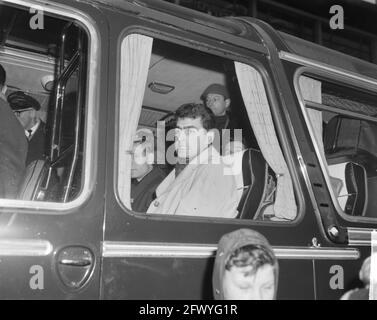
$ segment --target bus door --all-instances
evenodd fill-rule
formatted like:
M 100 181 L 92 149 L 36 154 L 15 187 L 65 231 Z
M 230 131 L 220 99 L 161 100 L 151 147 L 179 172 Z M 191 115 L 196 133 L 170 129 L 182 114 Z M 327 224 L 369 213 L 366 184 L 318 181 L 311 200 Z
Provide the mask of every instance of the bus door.
M 100 38 L 98 30 L 89 15 L 93 15 L 99 22 L 102 18 L 92 6 L 75 3 L 76 8 L 72 8 L 68 1 L 64 7 L 50 3 L 45 6 L 15 0 L 2 2 L 0 12 L 3 33 L 0 63 L 6 71 L 7 96 L 10 105 L 14 111 L 7 121 L 19 121 L 23 127 L 13 126 L 14 140 L 20 129 L 26 135 L 20 141 L 20 145 L 26 141 L 29 153 L 33 153 L 34 158 L 29 161 L 27 152 L 20 154 L 27 167 L 20 166 L 19 192 L 11 197 L 1 199 L 0 262 L 0 299 L 58 299 L 99 298 L 100 250 L 104 209 L 104 166 L 104 138 L 98 135 L 103 116 L 99 108 L 101 99 L 106 95 L 100 94 L 99 79 L 105 79 L 104 75 L 100 76 Z M 34 121 L 32 130 L 25 126 L 29 115 L 28 121 Z M 1 139 L 11 139 L 12 131 Z

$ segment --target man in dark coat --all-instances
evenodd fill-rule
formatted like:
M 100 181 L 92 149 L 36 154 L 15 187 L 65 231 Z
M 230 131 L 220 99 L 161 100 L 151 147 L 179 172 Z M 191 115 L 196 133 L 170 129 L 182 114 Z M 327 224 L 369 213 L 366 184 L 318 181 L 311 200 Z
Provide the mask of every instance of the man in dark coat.
M 25 163 L 28 147 L 23 128 L 17 120 L 8 104 L 5 96 L 6 88 L 6 73 L 3 67 L 0 64 L 0 198 L 14 199 L 17 197 L 19 185 L 23 177 L 25 169 Z
M 146 212 L 150 204 L 155 198 L 155 191 L 157 187 L 164 179 L 166 175 L 162 170 L 152 164 L 154 156 L 154 149 L 148 140 L 144 142 L 145 132 L 141 129 L 137 131 L 134 143 L 131 173 L 131 205 L 133 210 L 139 212 Z
M 208 86 L 204 91 L 201 96 L 201 98 L 206 106 L 213 112 L 215 121 L 215 126 L 218 130 L 229 129 L 231 124 L 230 122 L 229 109 L 231 102 L 230 95 L 228 89 L 224 85 L 215 83 Z
M 233 130 L 236 129 L 242 129 L 242 127 L 234 117 L 231 117 L 230 112 L 231 98 L 228 89 L 222 84 L 215 83 L 208 86 L 204 91 L 201 96 L 201 98 L 206 106 L 213 112 L 214 116 L 215 123 L 215 127 L 218 131 L 218 137 L 215 137 L 215 140 L 213 144 L 218 151 L 222 154 L 224 147 L 228 144 L 230 140 L 238 140 L 242 141 L 243 137 L 242 136 L 243 133 L 242 130 Z
M 35 160 L 45 159 L 45 138 L 46 134 L 45 129 L 45 123 L 39 118 L 38 113 L 41 107 L 37 100 L 21 91 L 16 91 L 8 96 L 8 101 L 18 119 L 24 128 L 28 143 L 28 152 L 26 162 L 26 167 Z

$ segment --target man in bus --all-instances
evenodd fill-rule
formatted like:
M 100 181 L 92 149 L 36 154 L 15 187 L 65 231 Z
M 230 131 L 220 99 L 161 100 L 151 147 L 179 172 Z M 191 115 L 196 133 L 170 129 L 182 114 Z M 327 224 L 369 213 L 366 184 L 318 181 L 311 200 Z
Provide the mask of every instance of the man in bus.
M 7 102 L 5 94 L 7 89 L 6 82 L 6 71 L 0 64 L 0 146 L 0 198 L 8 198 L 13 199 L 17 197 L 19 185 L 23 177 L 25 168 L 25 163 L 28 147 L 23 128 L 22 127 L 13 113 Z
M 26 167 L 32 162 L 36 160 L 44 159 L 45 155 L 45 148 L 46 126 L 39 116 L 39 111 L 41 106 L 37 100 L 21 91 L 16 91 L 8 96 L 8 101 L 11 107 L 24 129 L 24 133 L 28 142 L 28 152 L 26 162 Z
M 215 300 L 272 300 L 276 298 L 278 279 L 278 263 L 273 250 L 266 238 L 258 232 L 248 229 L 239 229 L 223 236 L 219 242 L 216 256 L 213 274 L 213 292 Z
M 231 117 L 230 110 L 231 100 L 229 92 L 225 85 L 214 83 L 207 87 L 201 95 L 201 99 L 208 108 L 213 112 L 214 116 L 215 124 L 215 128 L 218 130 L 215 138 L 214 145 L 217 149 L 223 156 L 224 153 L 223 147 L 231 140 L 235 138 L 235 135 L 240 134 L 242 135 L 242 127 L 237 120 Z M 239 132 L 236 133 L 234 129 L 239 129 Z M 236 138 L 242 138 L 241 136 Z
M 154 147 L 150 140 L 155 138 L 153 136 L 148 136 L 149 132 L 139 129 L 136 133 L 133 146 L 131 173 L 131 205 L 133 210 L 139 212 L 146 212 L 150 204 L 155 197 L 155 191 L 157 187 L 166 176 L 164 172 L 156 166 L 153 165 L 154 155 Z
M 176 119 L 175 146 L 180 161 L 184 161 L 186 165 L 178 176 L 174 168 L 158 187 L 156 191 L 157 198 L 150 204 L 147 213 L 216 217 L 233 218 L 238 214 L 236 210 L 240 197 L 240 192 L 237 190 L 235 176 L 229 173 L 218 152 L 212 145 L 214 137 L 214 117 L 211 110 L 200 104 L 189 103 L 179 107 L 175 114 Z
M 204 91 L 201 96 L 201 98 L 207 107 L 213 112 L 215 121 L 215 126 L 219 131 L 229 128 L 230 123 L 229 110 L 230 105 L 231 101 L 228 89 L 224 85 L 215 83 L 208 86 Z

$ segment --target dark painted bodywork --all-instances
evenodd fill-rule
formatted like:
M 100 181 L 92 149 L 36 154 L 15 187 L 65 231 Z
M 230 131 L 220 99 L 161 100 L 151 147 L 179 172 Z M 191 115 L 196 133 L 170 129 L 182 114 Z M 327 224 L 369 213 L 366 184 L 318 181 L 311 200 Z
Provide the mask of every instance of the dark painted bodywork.
M 201 244 L 215 245 L 223 234 L 241 227 L 248 227 L 260 232 L 275 246 L 310 248 L 314 238 L 324 247 L 347 247 L 346 227 L 372 228 L 376 225 L 346 221 L 337 215 L 325 183 L 306 127 L 301 114 L 293 86 L 293 77 L 296 70 L 301 65 L 277 59 L 280 50 L 295 53 L 283 38 L 265 23 L 251 19 L 221 20 L 169 4 L 156 1 L 48 1 L 49 5 L 56 2 L 83 12 L 94 20 L 100 36 L 100 78 L 98 126 L 99 134 L 96 144 L 98 151 L 94 167 L 96 179 L 91 196 L 85 204 L 65 215 L 47 214 L 40 215 L 37 211 L 19 212 L 11 230 L 1 233 L 1 239 L 39 239 L 51 241 L 53 252 L 45 257 L 1 257 L 0 288 L 0 298 L 126 299 L 212 299 L 211 283 L 213 258 L 171 257 L 102 257 L 102 242 Z M 233 220 L 229 221 L 185 218 L 165 220 L 159 217 L 141 216 L 131 212 L 118 202 L 116 187 L 116 145 L 117 137 L 115 128 L 119 94 L 120 42 L 128 33 L 139 32 L 256 66 L 261 70 L 272 101 L 273 114 L 296 189 L 299 212 L 299 219 L 293 223 L 269 223 Z M 331 265 L 343 265 L 345 272 L 345 289 L 354 284 L 362 260 L 370 250 L 369 246 L 357 248 L 361 251 L 360 259 L 350 261 L 303 259 L 283 259 L 279 261 L 280 271 L 278 299 L 338 299 L 344 290 L 334 290 L 329 287 Z M 81 246 L 91 250 L 95 258 L 94 269 L 86 283 L 78 289 L 72 290 L 64 286 L 56 271 L 57 265 L 56 257 L 60 249 L 71 246 Z M 329 206 L 319 206 L 319 213 L 314 209 L 304 177 L 301 171 L 291 133 L 296 136 L 305 164 L 312 164 L 307 166 L 309 177 L 324 186 L 314 190 L 317 203 L 325 203 Z M 29 286 L 30 275 L 29 267 L 36 264 L 45 267 L 45 290 L 31 290 Z M 330 239 L 326 230 L 331 225 L 336 225 L 342 230 L 341 237 Z M 349 57 L 356 71 L 363 70 L 363 63 Z M 336 58 L 339 53 L 325 52 L 330 60 Z

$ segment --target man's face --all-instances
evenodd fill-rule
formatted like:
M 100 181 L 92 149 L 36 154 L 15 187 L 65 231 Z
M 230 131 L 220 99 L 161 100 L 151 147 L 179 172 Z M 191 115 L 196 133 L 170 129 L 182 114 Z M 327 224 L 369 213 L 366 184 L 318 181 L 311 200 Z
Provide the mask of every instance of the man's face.
M 221 116 L 225 114 L 226 113 L 226 109 L 229 107 L 230 103 L 230 99 L 225 99 L 223 95 L 220 94 L 210 93 L 206 96 L 205 102 L 206 106 L 211 109 L 215 116 Z
M 189 118 L 179 118 L 177 121 L 175 136 L 175 147 L 177 151 L 179 158 L 186 159 L 192 159 L 198 155 L 203 150 L 208 147 L 210 142 L 209 132 L 205 129 L 203 127 L 201 118 L 197 118 L 193 119 Z
M 261 265 L 256 272 L 249 274 L 250 270 L 254 267 L 251 266 L 241 267 L 232 266 L 230 270 L 225 270 L 225 272 L 222 285 L 223 285 L 224 299 L 227 300 L 270 300 L 274 299 L 275 283 L 274 270 L 273 266 L 269 264 Z
M 150 166 L 147 161 L 146 151 L 145 146 L 144 146 L 140 143 L 136 144 L 134 144 L 131 171 L 131 178 L 135 178 L 137 179 L 141 178 L 150 170 Z
M 25 130 L 31 129 L 34 125 L 36 121 L 36 110 L 32 108 L 28 109 L 18 111 L 14 111 L 14 113 Z

